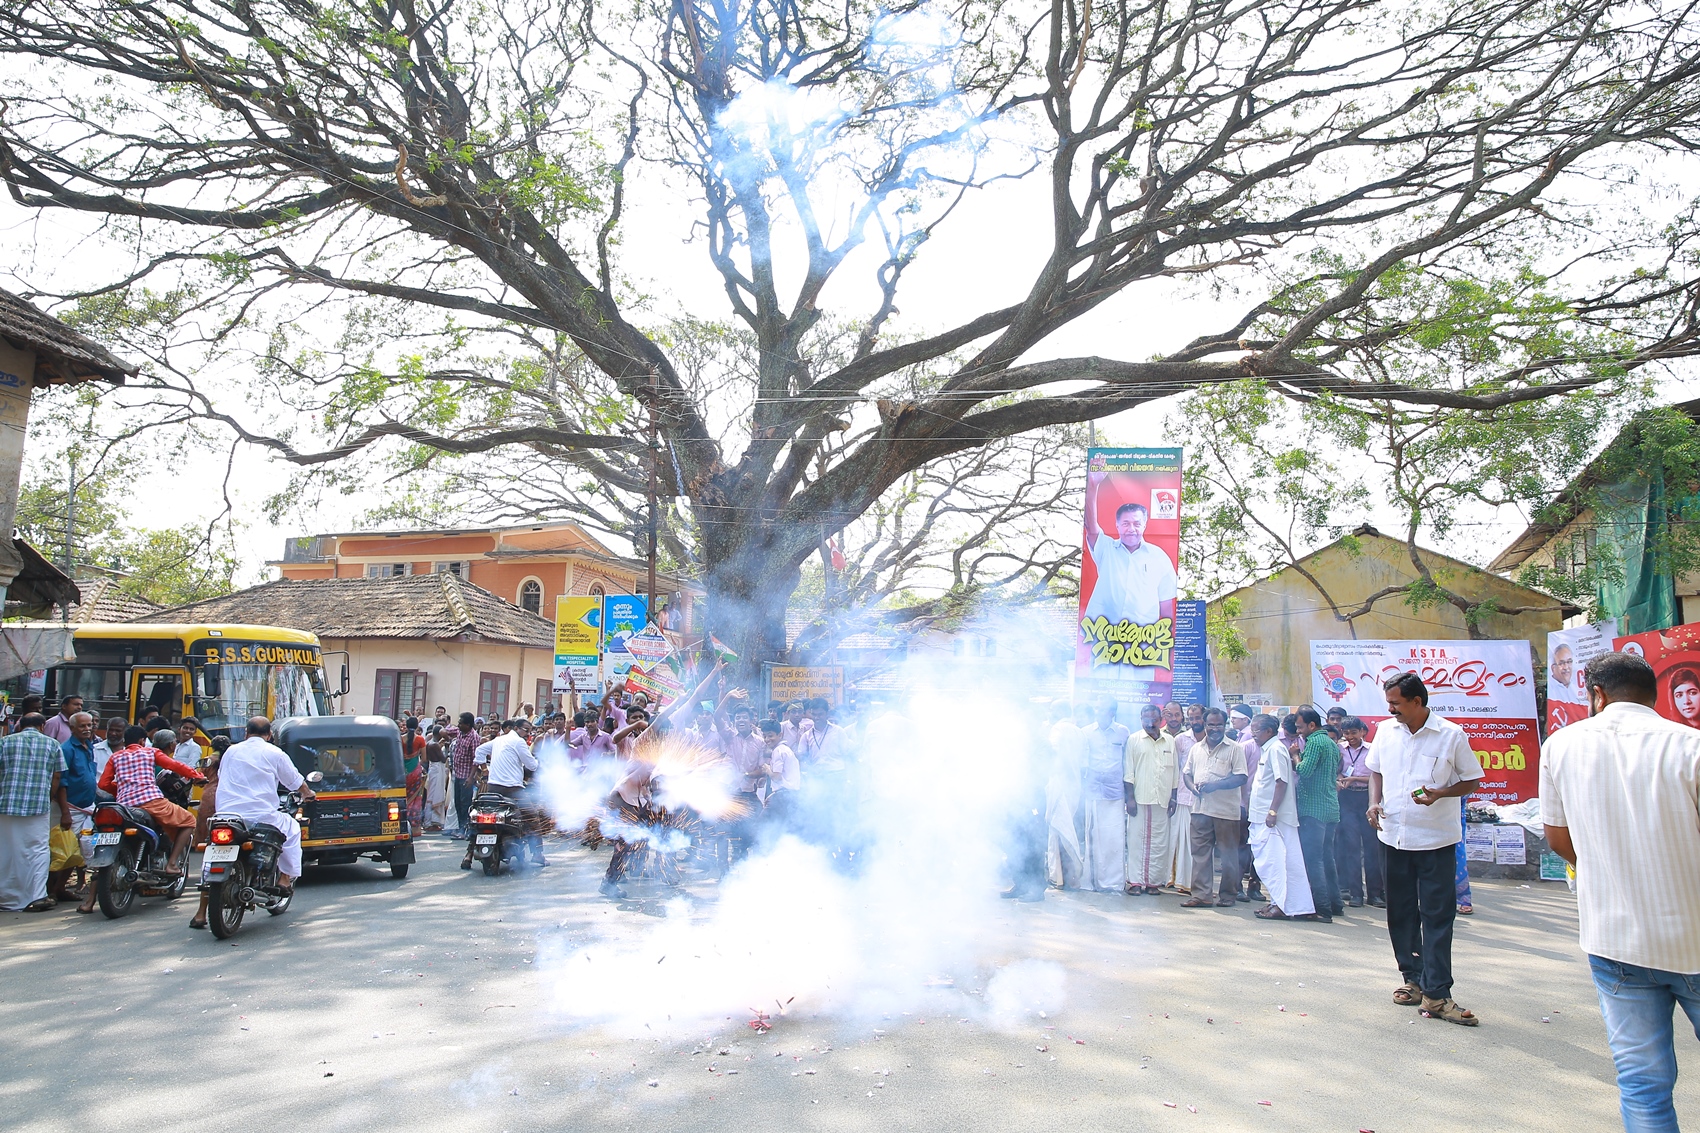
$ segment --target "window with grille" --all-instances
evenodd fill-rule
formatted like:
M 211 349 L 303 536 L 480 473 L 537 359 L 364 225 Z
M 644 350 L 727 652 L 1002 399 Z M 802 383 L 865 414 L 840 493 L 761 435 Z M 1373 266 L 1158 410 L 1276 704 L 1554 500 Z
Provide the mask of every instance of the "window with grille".
M 541 584 L 533 579 L 528 579 L 522 584 L 519 594 L 519 605 L 524 609 L 535 614 L 541 614 L 543 594 Z
M 469 580 L 471 561 L 461 560 L 456 561 L 438 562 L 433 562 L 433 573 L 447 573 L 452 574 L 464 580 Z
M 411 564 L 406 562 L 398 563 L 367 563 L 365 573 L 367 578 L 394 577 L 403 577 L 410 574 Z

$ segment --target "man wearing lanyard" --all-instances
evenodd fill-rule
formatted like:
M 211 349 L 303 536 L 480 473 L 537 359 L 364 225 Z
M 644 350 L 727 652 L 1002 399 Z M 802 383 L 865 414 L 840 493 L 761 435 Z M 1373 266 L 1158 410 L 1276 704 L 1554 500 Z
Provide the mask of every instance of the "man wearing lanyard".
M 1383 722 L 1366 764 L 1371 773 L 1367 817 L 1385 847 L 1387 923 L 1395 959 L 1405 983 L 1392 993 L 1395 1004 L 1420 1007 L 1424 1015 L 1467 1026 L 1478 1026 L 1479 1019 L 1452 1000 L 1451 942 L 1457 912 L 1454 875 L 1455 847 L 1462 837 L 1461 799 L 1473 791 L 1483 772 L 1460 727 L 1429 711 L 1427 687 L 1415 673 L 1405 672 L 1390 679 L 1383 685 L 1391 719 Z
M 1367 727 L 1361 719 L 1349 715 L 1340 724 L 1345 739 L 1341 747 L 1342 765 L 1338 782 L 1340 821 L 1336 846 L 1339 875 L 1352 907 L 1361 907 L 1366 901 L 1371 907 L 1384 908 L 1382 863 L 1379 842 L 1367 821 L 1370 775 L 1367 763 L 1371 750 L 1365 739 Z

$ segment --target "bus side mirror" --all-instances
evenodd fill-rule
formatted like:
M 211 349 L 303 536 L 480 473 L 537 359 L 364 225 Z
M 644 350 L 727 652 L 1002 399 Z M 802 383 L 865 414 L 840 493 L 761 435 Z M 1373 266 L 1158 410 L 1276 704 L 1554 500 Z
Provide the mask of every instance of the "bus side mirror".
M 209 697 L 216 697 L 220 695 L 220 667 L 216 665 L 205 665 L 202 671 L 202 692 Z
M 339 695 L 347 695 L 350 689 L 350 677 L 348 664 L 345 662 L 341 665 L 340 672 L 340 684 Z

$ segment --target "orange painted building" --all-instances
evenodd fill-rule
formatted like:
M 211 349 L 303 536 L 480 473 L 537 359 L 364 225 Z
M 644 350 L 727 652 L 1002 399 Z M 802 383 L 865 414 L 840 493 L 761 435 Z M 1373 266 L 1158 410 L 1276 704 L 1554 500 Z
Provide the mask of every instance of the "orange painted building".
M 644 594 L 647 583 L 646 563 L 618 556 L 575 523 L 553 522 L 517 526 L 328 534 L 288 539 L 283 559 L 271 562 L 285 579 L 388 577 L 447 572 L 552 621 L 557 596 Z M 695 608 L 703 593 L 700 587 L 669 575 L 657 574 L 658 610 L 672 610 L 666 627 L 688 635 L 695 633 Z

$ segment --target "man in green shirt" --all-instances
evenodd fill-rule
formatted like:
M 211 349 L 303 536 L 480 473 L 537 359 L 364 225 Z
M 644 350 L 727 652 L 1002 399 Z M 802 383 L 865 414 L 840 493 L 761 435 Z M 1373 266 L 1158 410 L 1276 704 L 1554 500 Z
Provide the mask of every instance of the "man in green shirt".
M 1342 764 L 1339 748 L 1324 730 L 1322 717 L 1314 708 L 1306 707 L 1296 712 L 1298 733 L 1304 741 L 1304 748 L 1296 765 L 1299 836 L 1317 914 L 1326 920 L 1344 913 L 1337 868 L 1335 842 L 1339 819 L 1337 781 Z

